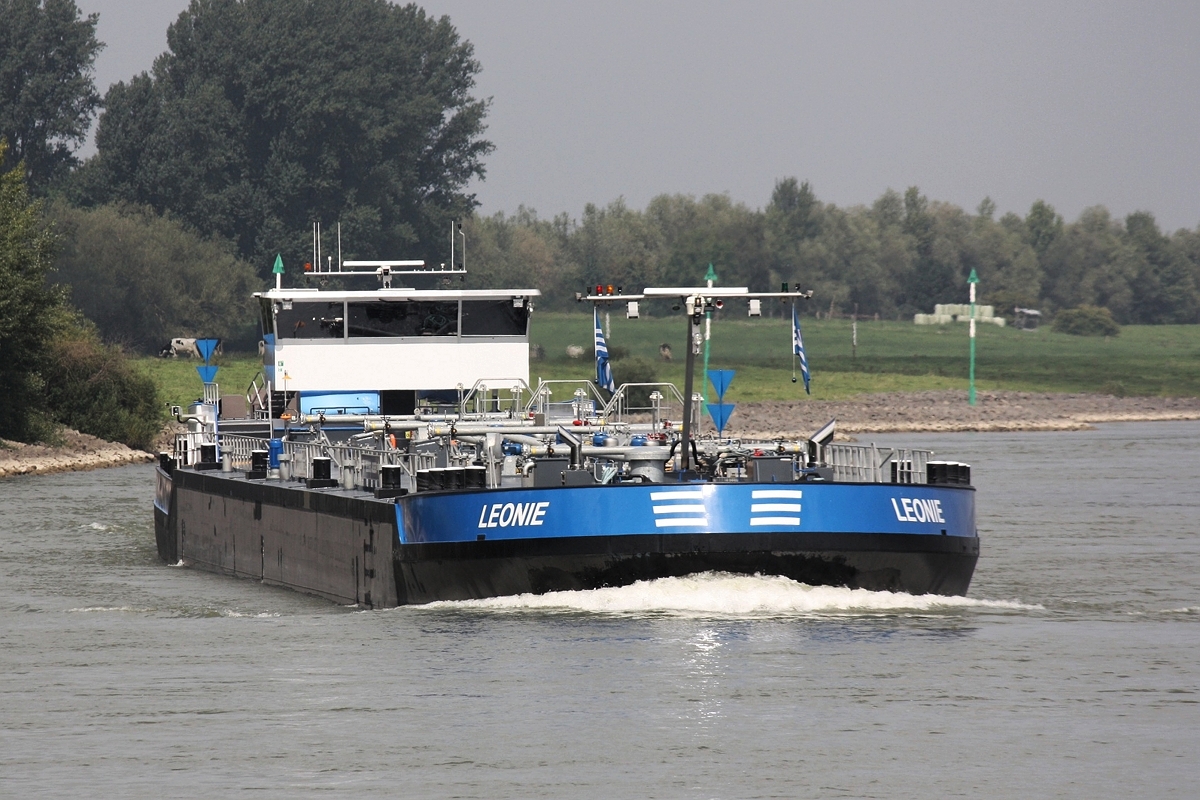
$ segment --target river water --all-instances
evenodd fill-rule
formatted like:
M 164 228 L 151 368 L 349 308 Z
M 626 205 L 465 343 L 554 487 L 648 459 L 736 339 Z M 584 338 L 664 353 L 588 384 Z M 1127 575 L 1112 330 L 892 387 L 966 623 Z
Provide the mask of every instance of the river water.
M 0 797 L 207 797 L 650 798 L 853 797 L 1098 798 L 1200 797 L 1200 423 L 1110 424 L 1090 432 L 876 436 L 875 442 L 921 445 L 974 465 L 983 551 L 968 599 L 936 599 L 802 586 L 775 579 L 705 576 L 603 591 L 363 612 L 258 584 L 161 565 L 155 556 L 151 516 L 152 468 L 144 466 L 0 481 Z

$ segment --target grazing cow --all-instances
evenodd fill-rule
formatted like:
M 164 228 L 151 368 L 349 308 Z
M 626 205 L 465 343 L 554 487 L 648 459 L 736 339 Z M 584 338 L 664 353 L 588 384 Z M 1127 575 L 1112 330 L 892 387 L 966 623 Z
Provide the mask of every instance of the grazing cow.
M 166 346 L 164 346 L 159 355 L 165 358 L 185 357 L 190 358 L 194 357 L 199 359 L 200 355 L 195 338 L 183 338 L 177 337 L 170 340 Z
M 197 338 L 189 338 L 177 337 L 172 339 L 160 351 L 159 356 L 165 358 L 185 357 L 190 358 L 200 358 L 201 354 L 196 343 Z M 219 341 L 212 354 L 219 356 L 222 352 L 222 345 Z
M 660 356 L 663 361 L 670 362 L 672 361 L 672 349 L 668 343 L 662 343 L 659 349 Z
M 579 359 L 584 354 L 584 348 L 577 345 L 568 345 L 566 349 L 566 353 L 570 359 Z

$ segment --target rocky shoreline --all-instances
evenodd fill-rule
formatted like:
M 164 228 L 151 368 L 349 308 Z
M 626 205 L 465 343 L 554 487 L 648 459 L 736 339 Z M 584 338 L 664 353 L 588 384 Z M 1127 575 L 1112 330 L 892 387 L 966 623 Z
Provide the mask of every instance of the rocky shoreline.
M 780 401 L 739 404 L 726 431 L 738 437 L 792 438 L 808 436 L 831 419 L 837 419 L 839 434 L 898 432 L 950 432 L 1057 431 L 1086 429 L 1097 423 L 1143 421 L 1200 420 L 1200 397 L 1116 397 L 1108 395 L 1037 393 L 1005 391 L 978 392 L 975 406 L 969 405 L 966 391 L 932 391 L 865 395 L 842 401 Z
M 146 463 L 154 461 L 152 454 L 132 449 L 123 444 L 110 442 L 72 430 L 62 430 L 62 444 L 58 446 L 22 443 L 0 440 L 0 479 L 21 475 L 87 470 L 136 463 Z
M 1105 395 L 1032 393 L 1004 391 L 978 392 L 976 406 L 970 406 L 964 391 L 932 391 L 865 395 L 851 399 L 835 401 L 774 401 L 739 404 L 726 431 L 730 436 L 746 438 L 803 438 L 835 418 L 842 438 L 856 434 L 892 432 L 1055 431 L 1086 429 L 1101 422 L 1200 420 L 1200 397 L 1116 397 Z M 154 455 L 67 429 L 62 446 L 29 445 L 0 440 L 0 477 L 82 470 L 154 461 Z M 162 446 L 167 446 L 172 431 L 164 431 Z

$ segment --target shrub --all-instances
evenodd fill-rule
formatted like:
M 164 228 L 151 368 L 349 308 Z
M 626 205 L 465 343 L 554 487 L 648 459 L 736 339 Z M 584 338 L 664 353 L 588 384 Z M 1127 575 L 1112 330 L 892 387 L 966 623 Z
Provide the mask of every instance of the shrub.
M 628 383 L 652 383 L 658 381 L 655 365 L 651 362 L 639 357 L 629 357 L 621 360 L 619 368 L 614 367 L 614 379 L 618 385 Z M 628 406 L 637 407 L 646 407 L 650 405 L 649 395 L 652 389 L 644 387 L 638 387 L 630 390 L 626 396 L 626 402 Z
M 159 432 L 165 417 L 163 406 L 159 404 L 157 388 L 153 380 L 137 371 L 118 346 L 104 345 L 92 325 L 76 324 L 68 327 L 50 343 L 48 358 L 41 371 L 45 386 L 45 395 L 52 414 L 60 422 L 78 430 L 111 441 L 117 441 L 137 449 L 148 450 Z
M 1120 327 L 1113 318 L 1111 312 L 1106 307 L 1084 306 L 1058 312 L 1053 323 L 1053 330 L 1063 333 L 1081 336 L 1117 336 L 1120 332 Z

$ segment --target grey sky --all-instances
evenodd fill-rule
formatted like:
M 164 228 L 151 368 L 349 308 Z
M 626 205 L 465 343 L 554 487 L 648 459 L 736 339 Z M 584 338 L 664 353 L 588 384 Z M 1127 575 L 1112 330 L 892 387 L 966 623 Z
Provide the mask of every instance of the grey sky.
M 497 149 L 487 160 L 488 178 L 474 187 L 485 214 L 529 205 L 546 217 L 564 210 L 577 217 L 586 202 L 603 204 L 620 197 L 638 209 L 657 193 L 724 193 L 755 208 L 765 205 L 777 177 L 809 179 L 820 199 L 842 205 L 869 203 L 886 189 L 918 185 L 927 196 L 972 208 L 990 194 L 1000 210 L 1024 214 L 1035 199 L 1046 199 L 1071 221 L 1088 205 L 1104 204 L 1117 215 L 1150 209 L 1166 230 L 1200 225 L 1200 2 L 854 2 L 692 2 L 516 3 L 430 0 L 422 5 L 433 15 L 448 14 L 484 66 L 476 94 L 493 98 L 488 135 Z M 187 5 L 186 0 L 77 0 L 84 12 L 100 11 L 99 37 L 109 45 L 96 64 L 100 89 L 148 68 L 166 45 L 165 28 Z

